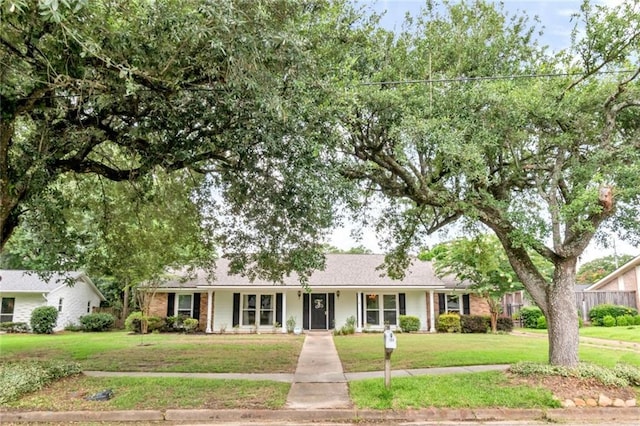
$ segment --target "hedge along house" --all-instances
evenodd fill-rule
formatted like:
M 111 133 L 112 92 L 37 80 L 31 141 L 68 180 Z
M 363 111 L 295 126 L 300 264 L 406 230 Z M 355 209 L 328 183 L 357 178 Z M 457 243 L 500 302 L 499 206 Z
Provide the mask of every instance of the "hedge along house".
M 194 278 L 183 280 L 178 275 L 157 287 L 150 305 L 150 315 L 164 317 L 181 315 L 198 319 L 200 329 L 208 333 L 235 330 L 240 332 L 259 331 L 287 331 L 287 322 L 303 330 L 326 330 L 342 327 L 350 317 L 356 318 L 356 331 L 371 330 L 383 330 L 386 322 L 393 328 L 399 327 L 399 315 L 411 315 L 420 318 L 421 331 L 435 331 L 436 316 L 444 312 L 485 315 L 489 312 L 486 302 L 452 279 L 441 279 L 435 276 L 431 263 L 414 259 L 403 280 L 390 279 L 379 267 L 384 261 L 384 255 L 348 254 L 327 254 L 325 270 L 314 272 L 309 279 L 309 291 L 302 288 L 296 276 L 286 277 L 284 283 L 276 283 L 260 280 L 250 281 L 245 277 L 228 274 L 228 260 L 218 259 L 215 280 L 210 280 L 204 272 L 198 272 Z
M 32 311 L 36 308 L 42 306 L 54 306 L 58 311 L 58 319 L 53 331 L 62 331 L 66 325 L 78 325 L 80 317 L 92 312 L 105 298 L 87 275 L 83 272 L 73 272 L 53 273 L 45 279 L 33 271 L 13 270 L 0 270 L 0 322 L 29 323 Z

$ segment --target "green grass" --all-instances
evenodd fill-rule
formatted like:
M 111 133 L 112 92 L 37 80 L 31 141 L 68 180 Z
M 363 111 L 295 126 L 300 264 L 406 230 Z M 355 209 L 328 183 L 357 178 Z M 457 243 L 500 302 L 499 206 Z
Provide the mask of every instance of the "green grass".
M 548 343 L 545 335 L 537 337 L 500 334 L 397 334 L 398 346 L 392 356 L 392 369 L 411 369 L 437 367 L 495 364 L 511 364 L 521 361 L 548 362 Z M 335 336 L 334 341 L 345 371 L 350 372 L 383 370 L 383 360 L 382 339 L 379 334 L 363 334 L 350 336 Z M 640 366 L 640 352 L 626 351 L 613 348 L 609 349 L 582 344 L 580 348 L 580 360 L 610 367 L 619 362 Z
M 350 383 L 351 398 L 358 408 L 388 409 L 402 409 L 436 407 L 457 408 L 501 407 L 510 408 L 525 408 L 558 407 L 559 403 L 548 390 L 535 387 L 509 384 L 506 376 L 500 372 L 487 372 L 481 373 L 395 378 L 391 380 L 391 389 L 387 390 L 384 385 L 383 380 L 377 379 L 363 380 Z
M 259 381 L 168 378 L 97 378 L 80 375 L 61 380 L 40 391 L 29 394 L 4 406 L 9 409 L 21 410 L 73 411 L 82 410 L 120 410 L 143 409 L 197 408 L 226 409 L 242 408 L 271 409 L 282 408 L 285 404 L 290 385 L 286 383 Z M 115 395 L 110 401 L 85 401 L 85 397 L 106 389 L 111 389 Z
M 589 337 L 612 340 L 616 340 L 640 343 L 640 326 L 637 325 L 633 326 L 609 327 L 597 327 L 593 326 L 589 327 L 584 327 L 580 329 L 580 336 L 585 337 Z
M 62 360 L 79 362 L 84 370 L 121 371 L 184 372 L 232 373 L 294 373 L 304 336 L 284 335 L 205 335 L 153 334 L 142 336 L 119 331 L 104 333 L 65 333 L 50 335 L 12 334 L 0 335 L 0 361 L 23 360 Z

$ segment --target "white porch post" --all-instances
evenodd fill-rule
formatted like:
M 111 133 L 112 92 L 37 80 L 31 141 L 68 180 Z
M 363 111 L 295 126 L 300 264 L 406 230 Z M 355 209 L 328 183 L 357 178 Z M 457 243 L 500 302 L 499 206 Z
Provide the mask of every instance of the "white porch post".
M 433 333 L 434 332 L 436 331 L 435 324 L 434 300 L 434 291 L 430 289 L 429 294 L 429 309 L 430 315 L 429 320 L 430 322 L 429 327 L 429 331 Z
M 287 333 L 286 324 L 287 315 L 286 311 L 287 301 L 287 295 L 286 291 L 282 293 L 282 308 L 281 306 L 282 314 L 282 322 L 281 327 L 282 333 L 286 334 Z
M 361 332 L 363 327 L 362 320 L 362 292 L 357 292 L 357 313 L 356 330 L 357 332 Z
M 464 294 L 460 294 L 458 299 L 459 301 L 459 313 L 460 315 L 464 315 Z
M 206 333 L 211 333 L 213 332 L 212 327 L 213 320 L 212 316 L 213 312 L 213 291 L 214 290 L 210 289 L 207 292 L 208 297 L 207 306 L 207 322 Z

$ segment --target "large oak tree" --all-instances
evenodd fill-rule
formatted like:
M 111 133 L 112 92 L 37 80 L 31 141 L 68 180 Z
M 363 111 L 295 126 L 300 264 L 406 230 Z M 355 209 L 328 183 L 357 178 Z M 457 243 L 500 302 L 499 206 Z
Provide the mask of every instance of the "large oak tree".
M 344 175 L 363 183 L 364 187 L 388 200 L 379 225 L 397 242 L 389 262 L 405 266 L 407 250 L 420 245 L 421 237 L 460 220 L 492 230 L 498 238 L 515 273 L 548 319 L 550 363 L 572 366 L 578 364 L 578 320 L 573 296 L 576 262 L 598 230 L 608 225 L 636 236 L 640 185 L 640 90 L 638 86 L 640 43 L 640 4 L 636 1 L 626 2 L 616 9 L 596 8 L 585 2 L 571 51 L 551 55 L 535 42 L 535 30 L 523 16 L 508 16 L 496 5 L 480 1 L 437 4 L 430 1 L 408 30 L 398 35 L 379 30 L 370 33 L 366 43 L 353 43 L 352 50 L 355 97 L 339 131 L 344 134 Z M 548 282 L 530 254 L 532 250 L 554 265 L 553 279 Z

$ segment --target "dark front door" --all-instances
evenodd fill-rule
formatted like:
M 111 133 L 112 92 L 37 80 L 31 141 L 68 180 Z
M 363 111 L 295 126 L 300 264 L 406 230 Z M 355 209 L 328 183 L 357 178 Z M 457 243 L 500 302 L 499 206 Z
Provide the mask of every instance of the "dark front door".
M 327 314 L 328 310 L 327 299 L 327 294 L 311 294 L 310 302 L 311 320 L 311 329 L 327 329 Z

